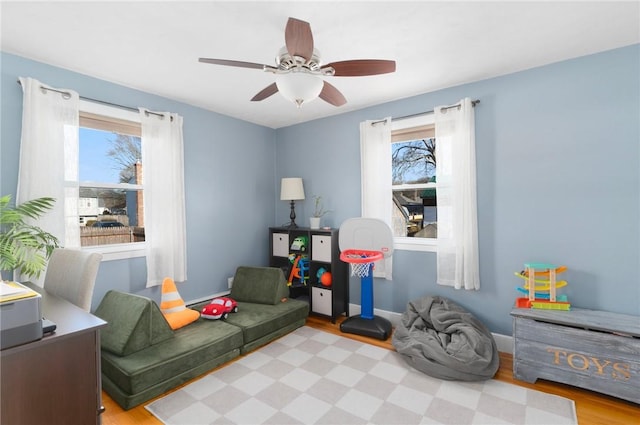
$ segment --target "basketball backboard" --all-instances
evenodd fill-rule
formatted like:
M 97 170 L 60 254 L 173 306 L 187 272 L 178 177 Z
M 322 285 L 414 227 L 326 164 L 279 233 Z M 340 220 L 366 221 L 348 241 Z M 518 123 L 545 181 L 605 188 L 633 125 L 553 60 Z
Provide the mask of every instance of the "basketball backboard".
M 386 259 L 391 256 L 393 252 L 393 235 L 389 226 L 383 220 L 372 218 L 361 218 L 353 218 L 345 220 L 340 227 L 339 236 L 339 247 L 341 251 L 353 249 L 376 251 L 381 251 Z

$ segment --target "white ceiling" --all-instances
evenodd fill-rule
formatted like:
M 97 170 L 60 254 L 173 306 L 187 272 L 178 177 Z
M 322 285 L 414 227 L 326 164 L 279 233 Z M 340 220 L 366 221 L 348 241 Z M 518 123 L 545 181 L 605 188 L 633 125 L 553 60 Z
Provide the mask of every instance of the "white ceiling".
M 432 91 L 640 42 L 640 2 L 483 2 L 371 1 L 339 2 L 317 1 L 276 2 L 205 1 L 17 2 L 1 1 L 1 46 L 4 51 L 269 127 L 277 128 Z M 352 59 L 391 59 L 397 61 L 397 71 L 392 74 L 364 77 L 326 77 L 347 97 L 347 105 L 337 108 L 319 100 L 306 104 L 300 110 L 277 93 L 261 102 L 249 102 L 256 93 L 274 81 L 274 75 L 257 70 L 198 63 L 199 56 L 272 64 L 279 49 L 284 46 L 284 27 L 289 16 L 310 22 L 315 42 L 323 63 Z

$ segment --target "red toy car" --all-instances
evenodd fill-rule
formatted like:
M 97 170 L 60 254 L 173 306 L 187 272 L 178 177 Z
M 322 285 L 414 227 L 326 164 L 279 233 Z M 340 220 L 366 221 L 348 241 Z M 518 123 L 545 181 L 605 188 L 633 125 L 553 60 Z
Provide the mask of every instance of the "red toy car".
M 216 320 L 217 319 L 227 319 L 229 312 L 237 313 L 238 311 L 237 302 L 231 298 L 225 297 L 219 297 L 214 299 L 202 309 L 201 316 L 206 319 Z

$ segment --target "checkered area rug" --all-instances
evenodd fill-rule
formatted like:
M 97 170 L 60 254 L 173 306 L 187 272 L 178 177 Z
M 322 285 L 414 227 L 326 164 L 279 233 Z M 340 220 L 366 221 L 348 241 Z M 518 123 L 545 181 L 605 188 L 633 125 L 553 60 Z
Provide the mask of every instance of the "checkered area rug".
M 144 407 L 167 425 L 223 424 L 516 424 L 577 424 L 574 402 L 568 399 L 493 380 L 469 383 L 438 380 L 411 368 L 398 353 L 305 326 Z

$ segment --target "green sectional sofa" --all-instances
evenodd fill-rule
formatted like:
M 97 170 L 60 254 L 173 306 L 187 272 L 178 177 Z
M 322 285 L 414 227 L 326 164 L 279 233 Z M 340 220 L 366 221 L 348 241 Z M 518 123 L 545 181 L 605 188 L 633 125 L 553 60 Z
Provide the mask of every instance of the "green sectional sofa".
M 108 326 L 101 331 L 102 387 L 120 406 L 127 410 L 153 398 L 242 354 L 248 352 L 304 325 L 309 311 L 309 306 L 306 302 L 289 298 L 289 289 L 281 269 L 266 267 L 239 267 L 236 272 L 230 296 L 238 302 L 238 312 L 230 314 L 227 320 L 208 320 L 201 318 L 195 322 L 174 331 L 169 326 L 156 303 L 146 297 L 110 290 L 95 311 L 95 315 L 108 322 Z M 188 307 L 199 311 L 207 302 Z

